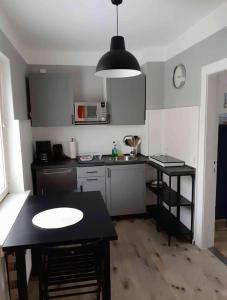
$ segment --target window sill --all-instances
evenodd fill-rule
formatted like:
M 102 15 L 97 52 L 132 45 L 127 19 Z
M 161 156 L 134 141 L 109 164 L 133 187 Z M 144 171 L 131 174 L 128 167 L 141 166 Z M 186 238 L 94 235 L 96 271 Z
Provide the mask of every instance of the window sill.
M 30 193 L 30 191 L 24 191 L 26 192 L 8 194 L 0 204 L 0 226 L 1 230 L 0 231 L 0 248 L 1 248 L 6 238 L 16 219 L 23 205 Z

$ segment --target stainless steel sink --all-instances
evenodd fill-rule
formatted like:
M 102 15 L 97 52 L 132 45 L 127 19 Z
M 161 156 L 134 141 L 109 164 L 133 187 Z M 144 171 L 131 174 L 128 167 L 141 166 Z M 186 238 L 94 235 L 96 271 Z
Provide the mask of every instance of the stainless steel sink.
M 114 161 L 133 161 L 138 160 L 138 157 L 134 157 L 127 155 L 119 157 L 110 157 L 109 160 Z

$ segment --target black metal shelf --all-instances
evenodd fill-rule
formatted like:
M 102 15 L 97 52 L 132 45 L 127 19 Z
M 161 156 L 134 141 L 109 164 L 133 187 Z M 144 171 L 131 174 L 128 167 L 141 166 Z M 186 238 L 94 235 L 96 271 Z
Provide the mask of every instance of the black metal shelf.
M 160 200 L 167 204 L 167 205 L 171 207 L 184 206 L 189 206 L 189 208 L 192 204 L 193 203 L 181 195 L 178 196 L 177 192 L 172 189 L 168 189 L 170 188 L 166 186 L 167 187 L 161 188 L 160 187 L 159 192 Z M 158 193 L 158 188 L 150 187 L 148 183 L 147 186 L 153 193 L 157 195 Z
M 163 174 L 166 174 L 169 178 L 168 186 L 160 187 L 162 186 L 153 187 L 147 182 L 147 187 L 157 196 L 156 215 L 157 230 L 163 229 L 167 232 L 168 236 L 168 246 L 171 242 L 171 236 L 174 235 L 175 236 L 186 235 L 190 237 L 191 243 L 193 239 L 194 208 L 194 197 L 195 175 L 195 169 L 189 166 L 173 167 L 163 167 L 150 161 L 147 163 L 157 170 L 157 182 L 163 181 Z M 181 195 L 181 177 L 190 175 L 192 183 L 191 201 L 187 199 Z M 191 220 L 190 229 L 187 228 L 181 221 L 181 207 L 188 207 L 191 212 Z M 172 177 L 177 177 L 177 191 L 172 189 Z M 173 214 L 171 209 L 174 207 L 176 208 L 176 215 Z M 168 210 L 163 204 L 165 203 L 168 207 Z

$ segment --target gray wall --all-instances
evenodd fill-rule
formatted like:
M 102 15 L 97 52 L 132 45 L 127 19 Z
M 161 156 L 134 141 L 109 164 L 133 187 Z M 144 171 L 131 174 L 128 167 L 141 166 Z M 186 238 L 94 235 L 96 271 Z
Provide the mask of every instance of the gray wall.
M 164 102 L 164 69 L 165 63 L 163 62 L 149 62 L 142 66 L 142 70 L 146 75 L 146 109 L 159 109 L 163 108 Z
M 28 65 L 28 73 L 39 73 L 40 69 L 46 69 L 48 73 L 60 73 L 71 74 L 73 78 L 74 88 L 74 101 L 93 101 L 102 100 L 103 94 L 103 80 L 100 78 L 94 75 L 95 71 L 95 66 L 68 66 L 64 65 L 62 66 L 40 65 Z
M 201 68 L 205 65 L 227 57 L 227 27 L 212 36 L 199 43 L 167 61 L 165 64 L 165 69 L 164 80 L 165 84 L 164 101 L 164 108 L 181 107 L 185 107 L 189 106 L 200 105 L 201 83 Z M 186 82 L 183 88 L 179 89 L 175 89 L 172 83 L 172 80 L 174 67 L 180 63 L 184 64 L 186 68 L 187 75 Z
M 0 31 L 0 50 L 3 54 L 9 58 L 10 62 L 11 74 L 12 82 L 14 113 L 14 119 L 24 120 L 27 119 L 27 110 L 26 89 L 25 78 L 27 65 L 23 59 L 19 54 L 12 44 L 9 41 L 1 30 Z

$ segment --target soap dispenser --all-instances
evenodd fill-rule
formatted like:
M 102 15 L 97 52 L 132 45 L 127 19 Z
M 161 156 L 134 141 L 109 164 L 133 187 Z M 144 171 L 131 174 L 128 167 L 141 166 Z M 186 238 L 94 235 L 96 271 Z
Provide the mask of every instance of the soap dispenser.
M 113 141 L 112 155 L 113 159 L 115 157 L 117 157 L 117 152 L 116 143 L 117 142 Z

